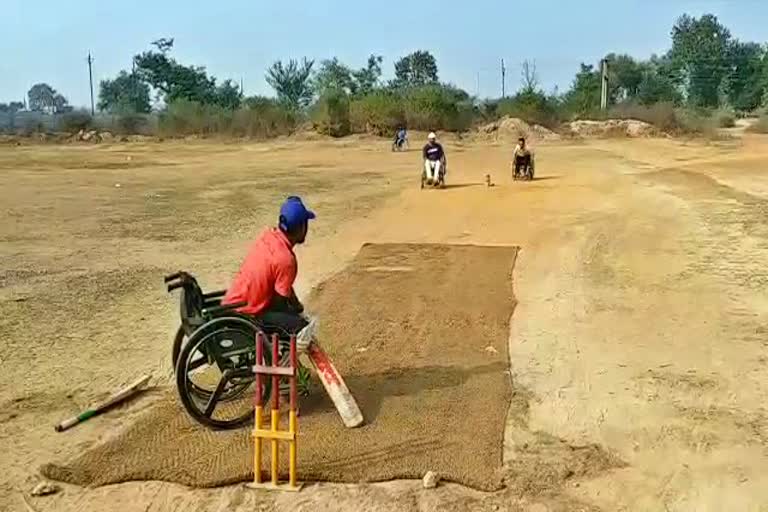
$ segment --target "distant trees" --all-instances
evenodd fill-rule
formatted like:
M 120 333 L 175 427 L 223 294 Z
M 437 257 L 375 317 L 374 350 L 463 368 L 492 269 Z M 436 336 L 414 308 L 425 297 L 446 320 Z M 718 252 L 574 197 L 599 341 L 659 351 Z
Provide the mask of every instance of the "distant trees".
M 28 95 L 29 109 L 33 111 L 53 113 L 58 113 L 70 111 L 71 109 L 66 98 L 47 83 L 37 83 L 30 88 Z
M 102 80 L 99 89 L 99 97 L 98 106 L 99 110 L 107 111 L 111 113 L 121 113 L 125 112 L 142 113 L 147 113 L 151 110 L 150 95 L 150 88 L 148 84 L 141 79 L 138 74 L 121 71 L 115 79 L 109 80 Z
M 437 83 L 438 81 L 438 69 L 436 60 L 432 54 L 427 51 L 419 50 L 403 57 L 395 63 L 395 77 L 394 84 L 398 86 L 415 87 Z
M 281 61 L 277 61 L 267 70 L 266 81 L 275 91 L 279 100 L 287 106 L 293 109 L 303 108 L 309 105 L 313 96 L 313 91 L 310 79 L 314 62 L 305 58 L 301 63 L 291 58 L 286 65 Z

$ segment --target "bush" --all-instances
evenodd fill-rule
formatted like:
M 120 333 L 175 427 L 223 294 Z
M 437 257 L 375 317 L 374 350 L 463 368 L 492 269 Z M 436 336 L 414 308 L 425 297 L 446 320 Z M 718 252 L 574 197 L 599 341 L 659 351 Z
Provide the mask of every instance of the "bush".
M 556 98 L 551 98 L 538 91 L 528 91 L 519 93 L 513 97 L 504 99 L 498 102 L 494 112 L 500 117 L 508 116 L 521 119 L 530 124 L 538 124 L 553 129 L 560 125 L 562 121 L 561 109 L 559 103 Z
M 733 112 L 725 110 L 717 110 L 713 115 L 716 125 L 721 128 L 731 128 L 735 127 L 736 116 Z
M 408 90 L 404 96 L 404 110 L 407 126 L 412 129 L 428 131 L 442 130 L 447 131 L 464 131 L 470 127 L 474 118 L 474 107 L 469 97 L 465 92 L 450 86 L 440 85 L 429 85 Z
M 244 107 L 234 111 L 228 108 L 215 105 L 209 105 L 183 100 L 171 103 L 161 115 L 159 121 L 159 129 L 162 135 L 171 137 L 193 135 L 206 136 L 223 135 L 264 138 L 290 134 L 294 131 L 299 118 L 295 112 L 273 100 L 265 98 L 251 98 L 244 103 Z
M 141 134 L 145 135 L 150 133 L 151 131 L 149 116 L 137 113 L 124 113 L 117 116 L 113 121 L 112 130 L 117 133 L 124 134 Z
M 601 117 L 617 119 L 633 119 L 645 122 L 654 126 L 663 132 L 670 133 L 675 133 L 680 132 L 683 128 L 679 114 L 675 107 L 672 103 L 659 103 L 648 106 L 629 102 L 625 102 L 614 106 L 605 114 L 601 114 Z
M 759 117 L 757 121 L 748 127 L 748 131 L 753 133 L 768 134 L 768 114 L 764 114 Z
M 311 112 L 311 118 L 314 128 L 317 132 L 335 137 L 347 136 L 350 132 L 350 103 L 348 95 L 345 91 L 338 89 L 330 89 L 325 92 L 312 107 Z
M 405 124 L 405 114 L 402 99 L 398 94 L 392 91 L 376 91 L 368 95 L 353 100 L 350 105 L 350 112 L 351 130 L 356 133 L 370 133 L 380 136 L 391 136 L 398 127 Z
M 74 133 L 91 128 L 93 125 L 93 117 L 86 111 L 74 111 L 62 115 L 59 122 L 58 127 L 59 131 Z

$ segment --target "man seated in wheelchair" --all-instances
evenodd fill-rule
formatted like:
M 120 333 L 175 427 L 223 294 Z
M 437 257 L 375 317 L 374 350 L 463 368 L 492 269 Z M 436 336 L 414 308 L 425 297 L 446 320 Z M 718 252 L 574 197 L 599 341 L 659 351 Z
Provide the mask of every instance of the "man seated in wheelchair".
M 444 174 L 446 162 L 445 153 L 441 144 L 436 141 L 436 134 L 432 131 L 428 136 L 428 141 L 423 150 L 424 166 L 427 184 L 438 183 L 442 172 Z
M 399 148 L 404 146 L 407 141 L 407 132 L 405 128 L 401 126 L 396 132 L 394 142 L 395 146 Z
M 277 227 L 265 230 L 251 246 L 237 274 L 222 300 L 222 304 L 248 303 L 238 312 L 254 316 L 268 334 L 276 332 L 280 335 L 297 334 L 308 325 L 308 320 L 302 315 L 304 308 L 294 292 L 294 285 L 298 270 L 297 260 L 293 250 L 294 246 L 304 243 L 307 235 L 309 220 L 315 219 L 315 214 L 307 209 L 299 197 L 291 196 L 282 204 Z
M 521 170 L 528 172 L 528 167 L 532 168 L 534 164 L 533 159 L 533 155 L 526 143 L 526 139 L 523 137 L 519 137 L 518 143 L 513 152 L 513 157 L 514 173 L 515 177 L 520 177 L 522 174 Z

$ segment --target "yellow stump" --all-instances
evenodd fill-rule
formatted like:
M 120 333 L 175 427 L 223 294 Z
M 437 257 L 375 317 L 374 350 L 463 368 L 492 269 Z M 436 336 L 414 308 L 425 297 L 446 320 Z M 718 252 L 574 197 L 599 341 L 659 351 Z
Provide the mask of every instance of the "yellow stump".
M 262 456 L 262 438 L 256 435 L 257 431 L 261 430 L 263 423 L 263 407 L 257 404 L 255 414 L 255 426 L 253 435 L 255 444 L 254 449 L 254 482 L 257 484 L 262 484 L 262 479 L 261 470 L 262 466 L 261 462 Z
M 257 376 L 257 397 L 255 409 L 255 423 L 252 435 L 254 439 L 254 481 L 247 486 L 261 489 L 276 490 L 299 491 L 303 486 L 297 482 L 297 435 L 298 425 L 296 408 L 297 404 L 296 373 L 297 365 L 295 338 L 291 340 L 291 367 L 266 366 L 261 365 L 262 346 L 260 337 L 257 341 L 257 364 L 253 369 Z M 279 393 L 278 376 L 288 377 L 291 385 L 289 419 L 289 427 L 287 431 L 280 430 L 279 412 L 279 395 L 273 395 L 274 401 L 270 411 L 270 429 L 264 429 L 264 407 L 261 400 L 261 376 L 273 376 L 272 393 Z M 279 441 L 287 441 L 289 445 L 289 481 L 281 485 L 279 481 Z M 270 440 L 271 446 L 271 476 L 269 484 L 264 482 L 261 474 L 264 438 Z M 277 342 L 275 338 L 273 347 L 277 347 Z M 277 361 L 277 353 L 272 360 Z

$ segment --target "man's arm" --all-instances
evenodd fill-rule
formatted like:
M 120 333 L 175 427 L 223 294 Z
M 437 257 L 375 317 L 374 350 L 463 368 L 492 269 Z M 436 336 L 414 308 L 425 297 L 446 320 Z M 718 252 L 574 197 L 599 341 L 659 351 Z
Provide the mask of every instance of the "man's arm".
M 423 159 L 426 160 L 428 159 L 427 153 L 427 149 L 428 147 L 426 144 L 423 148 L 422 152 L 423 154 Z

